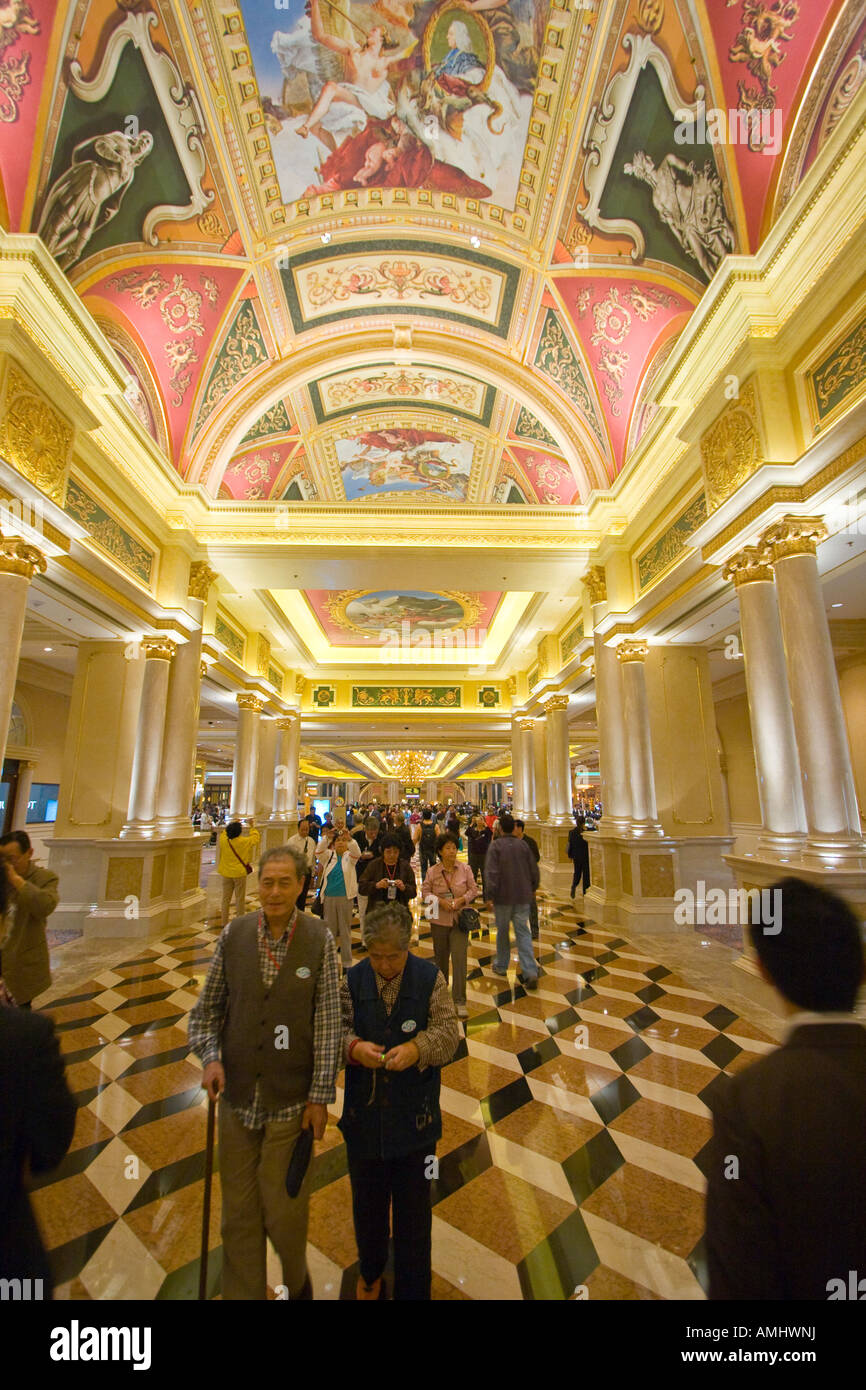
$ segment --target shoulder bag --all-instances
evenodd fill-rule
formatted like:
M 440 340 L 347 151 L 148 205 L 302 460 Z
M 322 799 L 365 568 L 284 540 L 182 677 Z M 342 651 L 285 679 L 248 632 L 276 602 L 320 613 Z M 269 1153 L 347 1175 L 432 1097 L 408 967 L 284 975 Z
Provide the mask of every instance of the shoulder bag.
M 228 838 L 227 842 L 238 862 L 243 866 L 247 875 L 251 874 L 253 871 L 253 866 L 242 859 L 235 848 L 232 840 Z
M 311 910 L 312 915 L 324 919 L 324 898 L 323 893 L 325 882 L 325 878 L 332 861 L 336 856 L 332 850 L 329 858 L 322 875 L 322 880 L 317 891 Z

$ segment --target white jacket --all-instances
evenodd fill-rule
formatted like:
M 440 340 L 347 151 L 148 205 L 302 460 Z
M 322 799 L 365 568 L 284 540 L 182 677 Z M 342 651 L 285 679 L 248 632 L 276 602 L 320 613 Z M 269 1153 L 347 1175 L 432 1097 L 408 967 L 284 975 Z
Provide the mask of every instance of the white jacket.
M 358 887 L 355 864 L 360 855 L 360 849 L 356 842 L 352 842 L 352 846 L 342 854 L 342 868 L 345 885 L 346 896 L 351 899 L 357 895 Z M 326 845 L 318 845 L 316 853 L 318 862 L 326 866 L 319 887 L 319 892 L 324 896 L 326 883 L 336 863 L 336 852 Z

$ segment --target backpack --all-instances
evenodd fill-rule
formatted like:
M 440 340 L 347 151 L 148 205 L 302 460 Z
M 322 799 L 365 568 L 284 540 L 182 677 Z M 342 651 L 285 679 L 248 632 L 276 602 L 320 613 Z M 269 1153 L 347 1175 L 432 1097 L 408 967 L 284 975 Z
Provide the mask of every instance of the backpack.
M 419 844 L 420 848 L 431 851 L 435 849 L 436 839 L 436 834 L 434 824 L 424 822 L 422 826 Z

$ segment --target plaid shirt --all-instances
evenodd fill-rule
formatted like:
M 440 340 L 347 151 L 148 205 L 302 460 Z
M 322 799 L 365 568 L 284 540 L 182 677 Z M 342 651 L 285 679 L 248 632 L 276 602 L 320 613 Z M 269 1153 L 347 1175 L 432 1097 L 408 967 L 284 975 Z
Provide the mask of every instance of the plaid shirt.
M 318 978 L 314 1006 L 313 1035 L 313 1075 L 307 1099 L 270 1112 L 264 1108 L 258 1082 L 250 1105 L 232 1108 L 242 1124 L 249 1129 L 260 1129 L 268 1122 L 286 1121 L 302 1113 L 305 1104 L 330 1104 L 336 1100 L 335 1080 L 340 1062 L 341 1025 L 338 963 L 334 938 L 326 931 L 322 965 Z M 190 1049 L 198 1055 L 204 1066 L 221 1059 L 220 1037 L 227 1010 L 229 994 L 224 961 L 224 943 L 230 924 L 218 938 L 206 980 L 199 998 L 190 1014 L 188 1034 Z M 273 984 L 286 957 L 291 933 L 297 918 L 296 909 L 282 937 L 274 941 L 260 913 L 257 933 L 258 955 L 263 983 L 267 989 Z
M 420 1056 L 417 1064 L 419 1068 L 444 1066 L 450 1061 L 460 1041 L 460 1033 L 454 1003 L 446 982 L 440 970 L 429 1003 L 427 1028 L 417 1033 L 412 1040 L 417 1044 Z M 343 1058 L 348 1062 L 348 1051 L 353 1042 L 360 1039 L 354 1030 L 354 1005 L 345 974 L 341 986 Z M 374 971 L 378 991 L 388 1015 L 392 1012 L 399 995 L 403 976 L 403 972 L 391 980 L 386 980 Z

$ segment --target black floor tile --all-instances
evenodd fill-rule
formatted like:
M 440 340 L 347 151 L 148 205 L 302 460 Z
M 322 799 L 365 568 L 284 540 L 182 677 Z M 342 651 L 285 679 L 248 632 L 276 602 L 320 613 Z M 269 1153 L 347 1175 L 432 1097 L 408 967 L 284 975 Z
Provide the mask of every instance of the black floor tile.
M 494 1124 L 533 1099 L 532 1093 L 525 1078 L 519 1078 L 494 1093 L 481 1102 L 481 1109 L 485 1125 Z
M 152 1172 L 125 1211 L 130 1212 L 148 1205 L 204 1178 L 205 1170 L 205 1149 Z
M 113 1135 L 95 1143 L 81 1147 L 66 1154 L 59 1165 L 48 1173 L 31 1176 L 27 1183 L 28 1191 L 35 1191 L 83 1172 L 99 1154 L 111 1141 Z
M 198 1299 L 200 1271 L 200 1259 L 195 1260 L 175 1270 L 167 1276 L 156 1295 L 156 1301 L 194 1301 Z M 220 1291 L 222 1268 L 222 1246 L 209 1251 L 207 1269 L 206 1299 L 214 1299 Z
M 200 1102 L 203 1094 L 200 1085 L 184 1091 L 144 1105 L 121 1130 L 121 1134 L 188 1108 Z
M 313 1157 L 311 1164 L 310 1174 L 311 1192 L 315 1192 L 331 1184 L 344 1176 L 348 1173 L 347 1153 L 345 1144 L 341 1144 Z
M 93 1025 L 98 1025 L 102 1020 L 108 1016 L 105 1010 L 90 1016 L 68 1021 L 56 1021 L 52 1019 L 56 1032 L 61 1033 L 71 1031 Z M 50 1011 L 45 1011 L 46 1015 L 50 1017 Z
M 641 1098 L 640 1093 L 625 1075 L 613 1081 L 590 1097 L 592 1103 L 603 1123 L 608 1124 Z
M 89 1060 L 97 1053 L 102 1051 L 107 1044 L 103 1041 L 98 1041 L 93 1045 L 72 1053 L 63 1053 L 62 1058 L 65 1066 L 70 1066 L 77 1062 Z
M 116 1222 L 112 1221 L 105 1225 L 48 1252 L 49 1264 L 55 1286 L 76 1278 L 113 1228 Z
M 659 1020 L 659 1015 L 647 1005 L 645 1007 L 626 1017 L 624 1021 L 637 1032 L 638 1032 L 650 1026 Z
M 492 1160 L 486 1131 L 479 1134 L 450 1152 L 437 1158 L 438 1176 L 431 1180 L 431 1201 L 434 1206 L 445 1198 L 461 1188 L 492 1166 Z
M 146 1033 L 157 1032 L 174 1025 L 185 1015 L 181 1011 L 163 1018 L 132 1024 L 125 1027 L 124 1032 L 116 1041 L 120 1044 L 126 1039 Z
M 538 1068 L 546 1062 L 554 1059 L 561 1054 L 554 1040 L 551 1036 L 521 1051 L 516 1055 L 523 1068 L 524 1073 L 528 1073 Z
M 705 1021 L 720 1031 L 726 1028 L 738 1018 L 738 1015 L 722 1005 L 717 1005 L 708 1014 L 704 1015 Z
M 574 1008 L 569 1008 L 554 1015 L 548 1017 L 543 1020 L 549 1032 L 552 1036 L 573 1025 L 581 1021 Z
M 577 1006 L 597 996 L 597 992 L 588 984 L 578 986 L 569 991 L 565 992 L 564 997 L 570 1004 Z
M 563 1301 L 571 1298 L 578 1286 L 583 1284 L 599 1263 L 599 1258 L 585 1226 L 581 1212 L 573 1211 L 565 1221 L 518 1264 L 517 1268 L 524 1299 L 536 1301 L 549 1300 Z
M 647 1045 L 639 1036 L 635 1035 L 610 1051 L 610 1055 L 624 1073 L 653 1051 Z
M 706 1143 L 694 1157 L 693 1161 L 706 1179 L 709 1175 L 710 1159 L 713 1147 L 713 1140 L 709 1139 Z
M 701 1052 L 721 1069 L 725 1068 L 743 1049 L 724 1034 L 719 1033 L 712 1041 L 702 1048 Z
M 37 1011 L 41 1013 L 47 1013 L 54 1009 L 91 1000 L 105 991 L 106 986 L 100 986 L 96 989 L 85 993 L 54 999 Z
M 648 1005 L 665 994 L 665 990 L 659 987 L 655 982 L 636 991 L 636 997 L 640 999 Z
M 710 1106 L 717 1092 L 726 1090 L 730 1082 L 730 1078 L 720 1072 L 698 1093 L 698 1097 L 705 1105 Z
M 653 981 L 657 981 L 673 973 L 666 967 L 659 964 L 654 967 L 644 972 L 647 977 Z
M 175 1062 L 185 1060 L 190 1054 L 190 1045 L 183 1045 L 166 1051 L 137 1059 L 121 1076 L 125 1079 L 131 1076 Z
M 707 1253 L 705 1239 L 703 1235 L 700 1240 L 686 1260 L 701 1287 L 708 1296 L 709 1293 L 709 1279 Z
M 577 1204 L 581 1203 L 626 1162 L 610 1133 L 605 1129 L 597 1134 L 561 1164 Z

